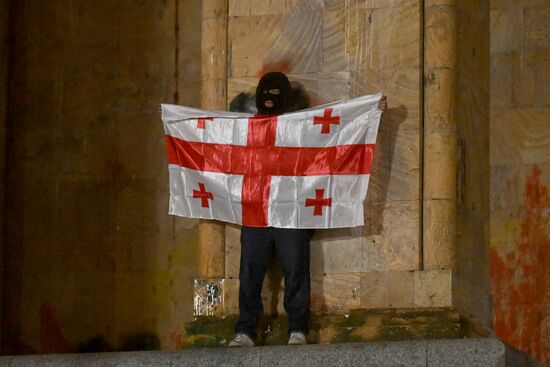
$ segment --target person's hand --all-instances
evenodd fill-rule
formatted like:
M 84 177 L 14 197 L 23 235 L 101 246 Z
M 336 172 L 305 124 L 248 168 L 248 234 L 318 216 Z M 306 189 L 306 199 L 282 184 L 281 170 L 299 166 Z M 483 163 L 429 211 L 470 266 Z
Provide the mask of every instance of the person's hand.
M 387 110 L 387 96 L 382 96 L 378 103 L 378 109 L 384 112 Z

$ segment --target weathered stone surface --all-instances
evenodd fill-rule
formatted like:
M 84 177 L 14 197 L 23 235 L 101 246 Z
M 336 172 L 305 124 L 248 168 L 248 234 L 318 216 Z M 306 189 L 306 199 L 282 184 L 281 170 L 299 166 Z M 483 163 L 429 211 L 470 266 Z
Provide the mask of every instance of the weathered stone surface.
M 536 7 L 529 7 L 525 8 L 523 17 L 524 21 L 523 34 L 523 46 L 528 49 L 543 49 L 550 50 L 550 30 L 548 26 L 550 22 L 550 8 L 547 3 L 546 6 Z
M 360 292 L 361 307 L 368 308 L 382 308 L 386 307 L 393 308 L 400 308 L 413 307 L 414 303 L 414 273 L 407 271 L 391 271 L 389 272 L 370 272 L 361 274 L 361 287 Z
M 62 355 L 59 354 L 55 355 L 38 355 L 14 356 L 9 365 L 3 363 L 4 361 L 0 360 L 0 366 L 13 367 L 52 367 L 56 366 L 65 367 L 79 366 L 86 367 L 94 367 L 98 366 L 99 359 L 99 354 L 66 354 Z M 154 354 L 151 359 L 157 359 Z M 165 364 L 159 364 L 159 366 L 168 366 Z
M 491 167 L 518 165 L 523 165 L 542 164 L 548 162 L 549 158 L 547 152 L 550 145 L 550 132 L 548 129 L 548 122 L 550 118 L 550 108 L 541 108 L 537 109 L 516 109 L 496 110 L 492 111 L 491 127 L 493 132 L 490 146 L 491 156 Z M 517 121 L 523 121 L 519 125 Z
M 229 16 L 233 17 L 256 16 L 263 15 L 286 14 L 292 12 L 296 12 L 319 11 L 323 10 L 323 0 L 309 0 L 305 1 L 297 0 L 277 0 L 266 2 L 259 0 L 244 1 L 240 0 L 229 0 Z
M 384 124 L 387 121 L 383 121 L 379 131 L 373 164 L 373 168 L 369 182 L 368 201 L 373 202 L 386 202 L 410 200 L 418 200 L 420 192 L 420 173 L 419 130 L 408 129 L 400 131 L 399 125 Z
M 240 226 L 235 225 L 231 224 L 226 224 L 225 227 L 225 278 L 238 278 L 239 274 L 240 264 L 240 255 L 241 251 L 240 234 Z
M 456 133 L 452 130 L 429 130 L 424 132 L 424 173 L 425 177 L 423 189 L 424 193 L 423 200 L 439 200 L 444 199 L 452 201 L 456 199 L 456 177 L 457 163 L 456 159 L 457 143 L 457 138 Z
M 256 367 L 260 365 L 259 361 L 261 356 L 255 348 L 234 348 L 230 349 L 224 348 L 194 349 L 188 348 L 183 351 L 174 353 L 172 355 L 172 367 L 206 366 L 213 367 L 222 365 L 225 366 L 245 366 Z
M 291 353 L 284 352 L 285 347 L 273 347 L 264 351 L 261 356 L 260 366 L 303 366 L 305 361 L 308 366 L 391 366 L 396 365 L 419 366 L 425 366 L 426 355 L 425 347 L 422 342 L 410 342 L 406 345 L 397 343 L 371 344 L 342 344 L 329 346 L 313 345 L 305 347 L 294 348 Z
M 443 67 L 439 68 L 433 68 L 425 70 L 424 100 L 425 108 L 424 112 L 425 120 L 424 124 L 426 129 L 431 132 L 443 131 L 448 133 L 456 131 L 456 122 L 454 119 L 455 114 L 454 107 L 456 96 L 456 70 L 449 67 Z
M 452 307 L 452 297 L 451 270 L 425 270 L 414 272 L 414 305 L 417 307 Z
M 224 276 L 225 272 L 224 268 L 225 264 L 224 253 L 225 255 L 224 226 L 221 222 L 205 220 L 201 220 L 199 223 L 199 239 L 200 247 L 198 268 L 200 277 L 205 278 L 220 278 Z
M 322 71 L 337 71 L 346 70 L 348 66 L 348 58 L 346 54 L 346 13 L 343 1 L 340 9 L 333 11 L 327 11 L 323 13 L 322 49 L 323 47 L 322 58 Z
M 520 50 L 522 38 L 518 36 L 522 33 L 522 24 L 523 20 L 521 7 L 508 7 L 506 8 L 491 9 L 490 13 L 491 41 L 490 46 L 492 54 L 511 51 Z
M 461 340 L 455 340 L 429 341 L 427 351 L 428 366 L 444 366 L 455 367 L 465 366 L 480 367 L 485 366 L 504 367 L 505 359 L 505 349 L 503 343 L 495 339 L 463 339 Z
M 346 313 L 312 313 L 308 338 L 309 343 L 320 343 L 325 344 L 364 341 L 378 341 L 456 338 L 460 337 L 460 316 L 452 310 L 447 308 L 430 308 L 426 309 L 394 309 L 350 310 Z M 222 318 L 216 317 L 199 317 L 184 326 L 187 335 L 184 339 L 184 346 L 189 347 L 208 347 L 223 346 L 233 335 L 234 326 L 238 319 L 238 315 L 228 315 Z M 257 345 L 277 345 L 286 344 L 288 337 L 287 331 L 288 325 L 286 312 L 278 315 L 263 315 L 259 320 Z
M 313 12 L 294 12 L 287 15 L 271 15 L 230 18 L 228 27 L 230 64 L 229 75 L 232 77 L 253 76 L 261 74 L 264 64 L 275 63 L 285 64 L 285 72 L 302 73 L 320 72 L 322 52 L 321 36 L 322 32 L 322 12 L 311 11 Z M 254 57 L 249 57 L 251 49 L 255 50 Z M 296 49 L 304 45 L 309 47 Z
M 365 241 L 363 249 L 362 271 L 367 272 L 375 271 L 414 270 L 419 268 L 420 261 L 418 225 L 419 221 L 418 204 L 414 201 L 395 202 L 387 206 L 376 203 L 370 203 L 367 198 L 365 209 Z M 399 231 L 394 229 L 399 227 Z
M 425 36 L 424 43 L 427 51 L 424 64 L 425 70 L 428 72 L 435 68 L 454 68 L 456 61 L 456 39 L 457 35 L 456 16 L 456 7 L 452 6 L 447 6 L 439 4 L 434 5 L 425 4 Z
M 426 200 L 424 203 L 424 231 L 423 254 L 423 265 L 425 270 L 440 269 L 452 269 L 453 264 L 456 256 L 456 226 L 454 223 L 456 216 L 456 202 L 452 200 Z
M 106 353 L 101 353 L 97 355 L 97 366 L 106 367 L 131 367 L 129 366 L 144 367 L 148 366 L 155 367 L 168 367 L 172 366 L 172 353 L 161 352 L 157 351 L 148 351 L 146 352 L 128 352 Z
M 342 273 L 338 274 L 314 275 L 311 278 L 311 309 L 316 312 L 330 312 L 345 313 L 360 307 L 361 273 Z
M 7 327 L 14 345 L 25 346 L 25 352 L 68 352 L 98 335 L 114 348 L 120 347 L 120 336 L 148 330 L 167 348 L 177 348 L 176 326 L 192 318 L 192 281 L 195 270 L 196 226 L 180 227 L 181 222 L 167 215 L 166 154 L 158 111 L 160 103 L 196 103 L 200 90 L 196 89 L 192 102 L 186 84 L 197 86 L 200 81 L 198 48 L 183 54 L 183 49 L 200 43 L 200 1 L 180 2 L 179 22 L 195 30 L 176 39 L 176 2 L 74 2 L 70 7 L 60 3 L 29 0 L 12 7 L 14 37 L 11 104 L 13 113 L 10 133 L 15 143 L 7 149 L 11 157 L 9 206 L 13 209 L 7 236 L 15 244 L 7 256 L 24 260 L 6 265 L 12 276 L 2 282 L 11 301 L 3 303 L 12 320 L 23 320 Z M 178 80 L 175 63 L 178 46 L 180 51 Z M 28 192 L 36 192 L 34 204 L 29 198 Z M 41 323 L 40 318 L 51 320 L 49 327 Z M 31 316 L 22 318 L 23 309 Z M 30 231 L 25 223 L 34 223 Z
M 350 273 L 361 271 L 361 261 L 363 241 L 362 236 L 357 238 L 329 241 L 312 242 L 310 246 L 311 250 L 310 263 L 310 270 L 312 274 Z

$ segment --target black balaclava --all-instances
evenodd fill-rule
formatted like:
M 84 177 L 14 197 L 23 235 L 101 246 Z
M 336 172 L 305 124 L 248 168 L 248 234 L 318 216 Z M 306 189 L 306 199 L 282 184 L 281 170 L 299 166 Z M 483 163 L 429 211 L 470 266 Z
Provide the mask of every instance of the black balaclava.
M 292 105 L 292 100 L 293 92 L 287 76 L 280 72 L 269 72 L 262 77 L 259 82 L 256 91 L 256 104 L 259 114 L 264 115 L 274 115 L 289 112 Z M 273 107 L 268 107 L 265 105 L 266 101 L 273 101 Z M 278 94 L 269 93 L 275 89 L 277 89 L 281 92 Z

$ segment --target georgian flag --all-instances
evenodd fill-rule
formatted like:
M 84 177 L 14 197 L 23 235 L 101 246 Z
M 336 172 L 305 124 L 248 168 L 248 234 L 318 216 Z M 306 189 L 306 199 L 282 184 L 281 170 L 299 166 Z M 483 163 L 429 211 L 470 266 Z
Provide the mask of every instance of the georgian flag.
M 264 116 L 218 111 L 209 111 L 174 105 L 162 104 L 162 118 L 166 135 L 170 182 L 170 214 L 187 217 L 213 219 L 255 227 L 304 228 L 330 228 L 360 226 L 364 224 L 363 213 L 363 202 L 366 197 L 377 133 L 381 115 L 378 105 L 381 93 L 348 100 L 335 102 L 278 116 Z

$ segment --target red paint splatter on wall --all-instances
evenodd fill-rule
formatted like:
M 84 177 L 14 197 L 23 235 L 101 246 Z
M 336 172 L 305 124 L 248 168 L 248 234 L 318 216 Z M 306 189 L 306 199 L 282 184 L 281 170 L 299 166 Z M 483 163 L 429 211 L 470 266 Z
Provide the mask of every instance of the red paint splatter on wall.
M 41 344 L 41 353 L 71 353 L 73 349 L 70 344 L 62 334 L 62 327 L 60 322 L 55 314 L 53 307 L 47 303 L 43 303 L 40 310 L 40 318 L 41 326 L 40 330 Z
M 183 343 L 183 336 L 182 332 L 178 330 L 173 330 L 170 335 L 171 345 L 172 350 L 176 351 L 182 349 Z
M 272 62 L 264 63 L 261 70 L 258 72 L 257 76 L 260 77 L 264 75 L 265 73 L 270 72 L 274 72 L 276 71 L 281 72 L 287 74 L 291 72 L 293 67 L 292 66 L 291 61 L 287 59 L 283 59 L 275 62 Z
M 526 179 L 519 241 L 513 250 L 505 250 L 494 247 L 490 249 L 490 260 L 491 288 L 493 299 L 493 327 L 497 335 L 508 343 L 544 363 L 550 363 L 550 336 L 548 332 L 550 327 L 550 237 L 547 233 L 550 222 L 550 198 L 547 187 L 541 182 L 541 169 L 534 165 L 532 172 Z

